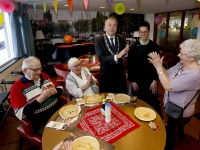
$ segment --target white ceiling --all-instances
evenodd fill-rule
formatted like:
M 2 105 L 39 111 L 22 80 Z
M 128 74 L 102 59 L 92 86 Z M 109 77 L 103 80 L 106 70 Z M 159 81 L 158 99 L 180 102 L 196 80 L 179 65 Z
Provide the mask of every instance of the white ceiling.
M 114 7 L 118 2 L 122 2 L 125 5 L 126 11 L 124 12 L 129 13 L 145 14 L 158 13 L 167 12 L 181 10 L 200 8 L 200 3 L 196 0 L 112 0 L 111 4 L 108 3 L 108 0 L 88 0 L 88 11 L 110 12 L 114 12 Z M 27 3 L 29 4 L 29 8 L 33 8 L 32 4 L 34 3 L 38 3 L 36 8 L 42 8 L 42 2 L 46 2 L 47 4 L 47 9 L 53 9 L 52 2 L 54 0 L 11 0 L 15 2 Z M 73 0 L 73 10 L 79 11 L 83 11 L 86 10 L 84 6 L 83 0 Z M 67 4 L 67 0 L 58 0 L 58 10 L 68 9 L 69 8 L 63 5 Z M 104 9 L 100 9 L 101 5 L 102 6 L 106 7 Z M 134 10 L 130 10 L 131 8 L 136 9 Z

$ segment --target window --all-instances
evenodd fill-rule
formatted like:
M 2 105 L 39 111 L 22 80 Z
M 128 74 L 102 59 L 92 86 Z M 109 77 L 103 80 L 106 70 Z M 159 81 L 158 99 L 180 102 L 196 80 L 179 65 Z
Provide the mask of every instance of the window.
M 197 37 L 198 29 L 199 17 L 199 13 L 200 9 L 195 9 L 197 10 L 193 10 L 187 11 L 185 12 L 184 27 L 182 38 L 182 41 L 184 41 L 188 39 L 196 39 Z
M 14 58 L 13 48 L 13 44 L 11 38 L 12 40 L 11 33 L 11 26 L 9 20 L 9 14 L 7 13 L 5 13 L 0 10 L 0 13 L 2 13 L 4 17 L 4 21 L 3 25 L 0 26 L 0 36 L 1 34 L 0 39 L 0 68 L 5 64 L 10 61 Z
M 180 30 L 181 24 L 182 12 L 178 11 L 180 12 L 174 12 L 170 13 L 169 24 L 168 33 L 167 42 L 167 46 L 166 50 L 175 51 L 179 49 L 179 42 Z
M 188 10 L 175 12 L 171 12 L 159 14 L 156 14 L 162 16 L 162 22 L 156 26 L 157 30 L 154 31 L 157 33 L 154 38 L 155 38 L 157 43 L 160 47 L 161 50 L 165 51 L 169 51 L 175 54 L 178 54 L 180 49 L 179 45 L 180 45 L 181 42 L 186 40 L 189 39 L 197 39 L 199 23 L 199 13 L 200 9 L 195 9 L 191 10 Z
M 157 14 L 159 15 L 163 18 L 161 23 L 157 25 L 157 30 L 156 43 L 160 46 L 160 50 L 163 51 L 164 51 L 165 41 L 166 30 L 166 26 L 167 22 L 166 21 L 167 17 L 167 13 L 162 13 L 164 14 Z

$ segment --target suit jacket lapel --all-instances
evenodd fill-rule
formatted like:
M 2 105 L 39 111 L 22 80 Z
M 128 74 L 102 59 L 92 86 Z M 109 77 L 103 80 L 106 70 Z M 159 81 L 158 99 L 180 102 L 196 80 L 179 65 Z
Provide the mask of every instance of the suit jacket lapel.
M 106 35 L 106 39 L 109 46 L 110 50 L 112 50 L 113 53 L 113 49 L 111 45 L 110 41 Z M 115 46 L 116 46 L 116 45 L 115 44 Z

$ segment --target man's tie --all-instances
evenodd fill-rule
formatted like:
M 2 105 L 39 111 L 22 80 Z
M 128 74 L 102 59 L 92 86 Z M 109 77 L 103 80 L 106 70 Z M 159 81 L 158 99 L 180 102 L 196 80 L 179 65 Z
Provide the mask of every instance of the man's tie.
M 114 53 L 116 53 L 116 48 L 113 41 L 114 38 L 110 38 L 111 42 L 111 45 Z

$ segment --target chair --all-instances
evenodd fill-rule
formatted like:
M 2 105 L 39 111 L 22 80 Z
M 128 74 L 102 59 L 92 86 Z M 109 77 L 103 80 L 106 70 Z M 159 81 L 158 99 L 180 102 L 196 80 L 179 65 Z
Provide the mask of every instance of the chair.
M 19 134 L 20 138 L 20 149 L 22 149 L 23 145 L 23 143 L 24 139 L 25 139 L 36 145 L 40 148 L 42 148 L 42 136 L 37 133 L 35 133 L 32 125 L 30 121 L 26 119 L 22 120 L 20 120 L 20 124 L 21 123 L 17 128 L 17 133 Z M 61 95 L 59 98 L 59 100 L 64 106 L 69 100 L 67 98 Z
M 80 59 L 78 60 L 88 58 L 88 55 L 83 55 L 77 58 Z
M 173 150 L 200 150 L 200 139 L 198 140 L 193 137 L 190 135 L 186 133 L 185 133 L 184 137 L 181 139 L 179 143 L 175 146 Z M 200 132 L 199 135 L 200 137 Z
M 91 72 L 92 75 L 97 79 L 97 83 L 95 84 L 99 85 L 99 82 L 100 72 Z
M 56 73 L 58 76 L 56 80 L 58 83 L 63 83 L 64 85 L 67 75 L 68 75 L 70 71 L 67 64 L 63 63 L 59 64 L 54 65 L 54 69 Z
M 163 64 L 166 68 L 167 70 L 169 67 L 169 61 L 172 54 L 168 52 L 161 54 L 160 58 L 161 57 L 163 57 L 164 55 Z
M 23 145 L 23 140 L 26 139 L 36 145 L 40 148 L 42 148 L 42 136 L 38 134 L 34 133 L 34 131 L 32 125 L 30 121 L 25 119 L 26 120 L 20 120 L 21 126 L 20 124 L 17 128 L 17 133 L 19 134 L 20 138 L 20 150 L 22 149 Z
M 73 96 L 69 93 L 68 89 L 65 87 L 65 88 L 67 95 L 67 102 L 69 102 L 73 100 Z

